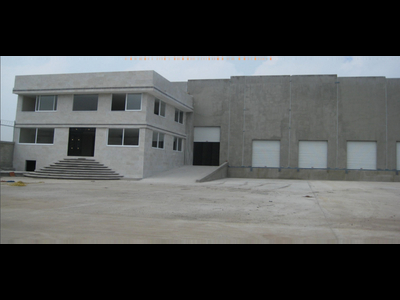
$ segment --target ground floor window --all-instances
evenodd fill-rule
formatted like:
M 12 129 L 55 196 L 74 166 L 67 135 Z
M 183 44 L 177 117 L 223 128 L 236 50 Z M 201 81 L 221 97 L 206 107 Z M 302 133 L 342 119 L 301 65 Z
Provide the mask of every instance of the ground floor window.
M 164 134 L 156 131 L 153 131 L 152 143 L 152 147 L 155 148 L 164 149 Z
M 54 140 L 54 128 L 21 128 L 20 130 L 19 143 L 36 144 L 53 144 Z
M 139 144 L 139 129 L 109 129 L 108 134 L 108 145 L 112 145 L 131 146 L 138 146 Z

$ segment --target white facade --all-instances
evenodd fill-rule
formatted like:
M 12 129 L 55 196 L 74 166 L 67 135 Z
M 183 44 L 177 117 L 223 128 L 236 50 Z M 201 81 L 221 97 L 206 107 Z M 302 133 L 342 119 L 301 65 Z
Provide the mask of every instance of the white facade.
M 42 168 L 62 159 L 70 157 L 92 157 L 127 178 L 141 178 L 150 176 L 155 173 L 184 165 L 185 157 L 185 143 L 187 136 L 187 127 L 191 127 L 189 114 L 193 111 L 193 102 L 191 97 L 179 87 L 152 71 L 72 74 L 25 76 L 17 76 L 14 91 L 18 96 L 16 123 L 14 137 L 15 143 L 14 166 L 16 170 L 25 170 L 27 161 L 36 161 L 36 169 Z M 153 147 L 153 132 L 160 133 L 164 140 L 159 147 Z M 73 129 L 78 133 L 74 136 Z

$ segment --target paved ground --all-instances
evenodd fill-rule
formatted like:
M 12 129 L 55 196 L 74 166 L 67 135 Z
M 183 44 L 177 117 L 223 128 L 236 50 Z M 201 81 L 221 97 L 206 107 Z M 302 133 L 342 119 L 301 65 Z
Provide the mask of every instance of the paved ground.
M 1 243 L 400 243 L 400 183 L 283 180 L 243 179 L 225 179 L 203 183 L 195 183 L 189 171 L 185 179 L 160 176 L 139 181 L 122 180 L 114 181 L 82 181 L 26 178 L 13 178 L 26 182 L 27 186 L 19 187 L 1 183 Z M 1 180 L 10 180 L 9 176 Z

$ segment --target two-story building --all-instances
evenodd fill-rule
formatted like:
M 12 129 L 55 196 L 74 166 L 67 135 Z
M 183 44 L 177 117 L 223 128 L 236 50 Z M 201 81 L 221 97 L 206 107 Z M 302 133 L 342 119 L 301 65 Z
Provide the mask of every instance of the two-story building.
M 14 92 L 18 94 L 18 102 L 16 119 L 14 169 L 31 171 L 44 167 L 64 158 L 92 158 L 128 178 L 143 178 L 159 172 L 184 165 L 185 161 L 185 153 L 189 150 L 186 141 L 192 127 L 193 99 L 181 87 L 180 83 L 171 83 L 154 71 L 128 72 L 16 76 Z
M 220 165 L 227 160 L 229 164 L 228 177 L 364 180 L 398 180 L 400 167 L 400 79 L 380 77 L 339 77 L 335 75 L 261 76 L 234 76 L 229 79 L 191 80 L 184 82 L 170 82 L 153 71 L 16 76 L 14 92 L 18 97 L 15 131 L 14 169 L 21 171 L 39 169 L 66 158 L 92 158 L 127 178 L 142 178 L 185 165 Z

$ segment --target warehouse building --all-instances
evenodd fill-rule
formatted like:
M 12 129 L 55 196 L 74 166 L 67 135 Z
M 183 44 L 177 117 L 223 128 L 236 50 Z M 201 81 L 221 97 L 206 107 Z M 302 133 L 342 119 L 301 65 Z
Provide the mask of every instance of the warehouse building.
M 184 82 L 170 82 L 153 71 L 16 76 L 14 91 L 18 98 L 15 132 L 14 169 L 24 171 L 37 170 L 65 159 L 94 159 L 127 178 L 142 178 L 185 165 L 219 165 L 228 161 L 228 176 L 258 178 L 290 178 L 352 180 L 398 180 L 400 167 L 400 80 L 381 77 L 339 77 L 335 75 L 289 76 L 234 76 L 229 79 L 191 80 Z

